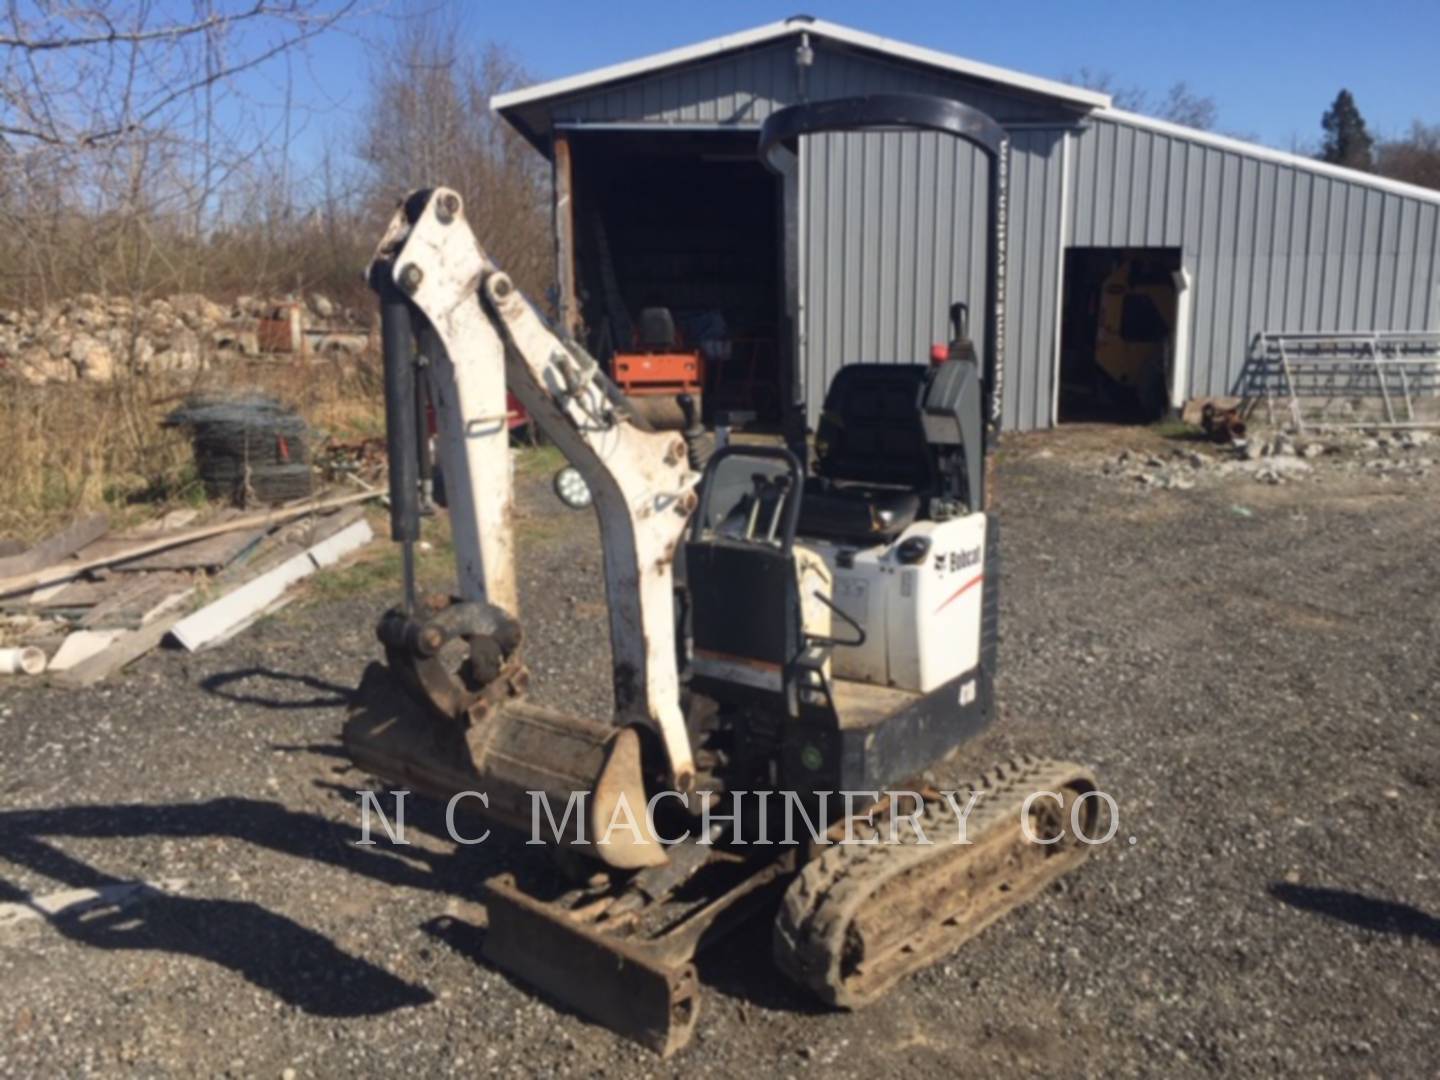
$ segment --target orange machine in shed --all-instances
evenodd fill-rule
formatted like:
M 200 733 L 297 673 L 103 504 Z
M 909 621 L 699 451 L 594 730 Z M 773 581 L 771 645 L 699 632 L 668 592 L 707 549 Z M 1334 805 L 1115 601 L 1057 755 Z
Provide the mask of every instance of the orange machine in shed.
M 613 358 L 613 379 L 651 424 L 666 427 L 682 426 L 684 418 L 676 399 L 681 395 L 689 395 L 696 403 L 697 415 L 701 406 L 705 374 L 704 361 L 700 350 L 683 348 L 670 309 L 662 307 L 652 307 L 641 310 L 636 333 L 635 351 L 616 353 Z

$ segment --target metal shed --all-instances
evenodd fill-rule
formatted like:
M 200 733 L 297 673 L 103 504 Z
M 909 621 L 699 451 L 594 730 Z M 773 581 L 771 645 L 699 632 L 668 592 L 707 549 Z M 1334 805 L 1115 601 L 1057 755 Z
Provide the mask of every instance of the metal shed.
M 941 135 L 893 132 L 812 136 L 800 147 L 799 280 L 793 340 L 778 346 L 782 242 L 776 183 L 754 160 L 755 131 L 771 111 L 797 101 L 887 92 L 937 93 L 982 108 L 1010 131 L 1005 427 L 1044 428 L 1062 419 L 1062 392 L 1092 353 L 1104 288 L 1154 296 L 1163 317 L 1150 336 L 1164 339 L 1163 394 L 1168 403 L 1234 392 L 1257 332 L 1440 331 L 1440 194 L 1115 109 L 1107 95 L 905 44 L 807 17 L 797 18 L 498 96 L 492 105 L 554 163 L 558 283 L 562 322 L 602 355 L 624 341 L 636 309 L 656 301 L 692 314 L 721 314 L 734 383 L 726 389 L 764 407 L 784 378 L 778 356 L 791 348 L 806 375 L 812 421 L 833 371 L 850 361 L 920 362 L 946 334 L 946 313 L 953 300 L 979 308 L 984 279 L 984 167 L 974 151 Z

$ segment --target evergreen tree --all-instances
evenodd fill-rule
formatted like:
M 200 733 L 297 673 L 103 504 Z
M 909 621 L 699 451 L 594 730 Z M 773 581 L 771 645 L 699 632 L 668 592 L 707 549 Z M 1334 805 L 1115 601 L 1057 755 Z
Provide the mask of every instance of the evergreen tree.
M 1346 89 L 1341 89 L 1331 106 L 1322 117 L 1322 124 L 1325 134 L 1319 159 L 1326 162 L 1364 171 L 1373 171 L 1373 140 L 1350 92 Z

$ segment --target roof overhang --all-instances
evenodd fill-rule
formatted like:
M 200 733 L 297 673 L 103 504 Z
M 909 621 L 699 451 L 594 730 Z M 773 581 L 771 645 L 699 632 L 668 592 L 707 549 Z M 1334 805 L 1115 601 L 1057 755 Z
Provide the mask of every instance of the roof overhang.
M 1209 131 L 1204 131 L 1156 118 L 1111 107 L 1097 110 L 1091 114 L 1093 118 L 1121 123 L 1225 151 L 1366 187 L 1417 200 L 1440 204 L 1440 191 L 1421 187 L 1369 173 L 1282 151 L 1266 146 Z
M 800 16 L 588 72 L 497 95 L 491 99 L 491 109 L 508 115 L 520 107 L 563 98 L 616 83 L 798 35 L 802 33 L 915 64 L 1049 98 L 1083 110 L 1111 107 L 1110 95 L 1030 75 L 879 36 L 821 20 Z
M 910 63 L 1022 93 L 1044 97 L 1073 110 L 1074 122 L 1082 122 L 1086 115 L 1148 129 L 1432 203 L 1440 201 L 1440 193 L 1321 162 L 1209 132 L 1205 132 L 1115 108 L 1108 94 L 987 64 L 805 16 L 796 17 L 494 96 L 490 105 L 536 146 L 547 152 L 550 120 L 544 106 L 590 91 L 804 34 L 902 62 Z M 1042 124 L 1023 123 L 1006 126 L 1057 128 L 1065 125 L 1048 121 Z M 586 125 L 631 128 L 645 125 Z M 686 125 L 669 125 L 677 131 Z

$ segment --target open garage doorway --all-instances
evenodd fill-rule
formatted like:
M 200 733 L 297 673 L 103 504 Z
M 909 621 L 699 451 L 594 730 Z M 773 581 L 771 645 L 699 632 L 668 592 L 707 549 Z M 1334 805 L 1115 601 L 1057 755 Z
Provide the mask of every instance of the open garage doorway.
M 781 323 L 781 209 L 779 179 L 758 162 L 754 132 L 682 131 L 671 133 L 610 131 L 586 132 L 577 128 L 569 133 L 573 165 L 573 207 L 576 290 L 581 323 L 578 336 L 632 397 L 649 391 L 625 381 L 650 371 L 653 391 L 673 402 L 675 386 L 666 378 L 685 379 L 686 357 L 698 359 L 704 417 L 712 422 L 721 414 L 751 413 L 761 426 L 777 422 L 782 402 L 779 337 Z
M 1072 248 L 1066 252 L 1061 331 L 1061 353 L 1058 418 L 1062 422 L 1089 421 L 1120 423 L 1146 423 L 1162 418 L 1168 410 L 1180 310 L 1181 250 L 1170 248 Z

